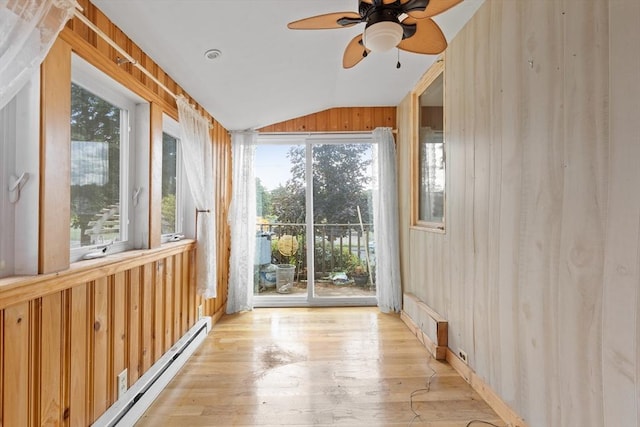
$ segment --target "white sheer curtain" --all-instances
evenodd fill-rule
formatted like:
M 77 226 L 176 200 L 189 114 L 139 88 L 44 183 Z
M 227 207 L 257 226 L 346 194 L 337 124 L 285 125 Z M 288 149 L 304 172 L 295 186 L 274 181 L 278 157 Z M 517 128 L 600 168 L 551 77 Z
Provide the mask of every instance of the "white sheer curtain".
M 373 213 L 374 229 L 376 237 L 376 283 L 378 306 L 382 312 L 400 312 L 402 303 L 402 296 L 400 274 L 399 249 L 399 222 L 396 171 L 396 155 L 394 139 L 390 128 L 376 128 L 373 132 Z
M 255 151 L 257 140 L 257 131 L 233 131 L 232 136 L 232 198 L 228 220 L 231 231 L 231 247 L 229 285 L 227 307 L 227 313 L 251 310 L 253 306 L 254 266 L 256 238 L 256 198 L 254 164 Z
M 196 280 L 197 292 L 205 298 L 215 298 L 217 291 L 217 274 L 215 207 L 213 169 L 212 144 L 210 136 L 210 123 L 191 106 L 183 96 L 179 96 L 177 100 L 184 167 L 191 193 L 196 205 L 197 237 L 196 264 Z
M 51 46 L 66 23 L 73 16 L 76 0 L 0 0 L 0 110 L 19 92 L 43 61 Z

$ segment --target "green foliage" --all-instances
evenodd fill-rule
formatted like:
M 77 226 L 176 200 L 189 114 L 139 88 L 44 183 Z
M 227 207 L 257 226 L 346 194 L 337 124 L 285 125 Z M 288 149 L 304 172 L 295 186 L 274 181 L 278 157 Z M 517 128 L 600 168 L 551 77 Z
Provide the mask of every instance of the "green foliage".
M 288 223 L 304 223 L 306 218 L 305 205 L 305 189 L 297 184 L 290 181 L 284 186 L 280 186 L 271 192 L 272 208 L 272 212 L 277 218 L 277 222 Z
M 162 196 L 170 194 L 176 194 L 177 176 L 177 151 L 178 147 L 177 143 L 177 139 L 170 135 L 163 133 L 162 169 Z
M 109 142 L 119 145 L 120 125 L 120 109 L 88 91 L 80 86 L 72 83 L 71 92 L 71 140 L 78 141 L 92 141 Z
M 94 165 L 88 164 L 81 170 L 72 170 L 72 180 L 75 175 L 79 182 L 71 186 L 71 207 L 72 227 L 80 229 L 81 245 L 90 244 L 90 236 L 85 234 L 88 224 L 101 210 L 119 202 L 120 186 L 120 109 L 76 84 L 72 84 L 71 91 L 71 141 L 107 142 L 108 155 L 108 167 L 104 170 L 94 170 Z M 106 181 L 102 184 L 84 182 L 84 176 L 102 172 L 107 172 Z
M 176 199 L 175 194 L 168 194 L 162 198 L 161 213 L 161 234 L 167 234 L 175 232 L 176 216 Z
M 256 208 L 257 210 L 256 215 L 260 217 L 266 218 L 273 215 L 272 195 L 262 184 L 261 180 L 258 178 L 256 178 Z
M 318 224 L 323 223 L 341 224 L 358 222 L 357 207 L 360 206 L 364 223 L 369 221 L 369 204 L 370 192 L 366 190 L 371 178 L 368 173 L 371 160 L 366 155 L 372 147 L 368 144 L 326 144 L 313 146 L 313 178 L 314 222 Z M 293 146 L 287 155 L 292 164 L 291 173 L 292 178 L 288 180 L 285 186 L 281 186 L 272 191 L 271 196 L 273 207 L 273 214 L 277 216 L 279 222 L 291 222 L 296 223 L 305 222 L 306 156 L 304 146 Z
M 367 196 L 365 189 L 371 178 L 366 174 L 372 161 L 362 157 L 370 148 L 370 144 L 355 144 L 335 145 L 327 144 L 313 147 L 313 193 L 315 222 L 337 224 L 357 222 L 357 206 L 360 206 L 364 222 L 368 222 Z
M 343 272 L 352 273 L 358 265 L 362 265 L 360 260 L 357 255 L 353 254 L 348 247 L 341 247 L 338 245 L 334 245 L 332 249 L 330 242 L 325 241 L 322 243 L 316 243 L 314 250 L 314 262 L 317 269 L 324 268 L 326 273 L 329 270 L 335 272 Z

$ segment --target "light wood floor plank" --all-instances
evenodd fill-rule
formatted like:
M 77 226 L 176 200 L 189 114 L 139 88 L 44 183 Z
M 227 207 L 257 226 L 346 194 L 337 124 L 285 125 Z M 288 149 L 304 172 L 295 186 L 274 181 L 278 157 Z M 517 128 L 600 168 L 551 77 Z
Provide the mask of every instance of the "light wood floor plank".
M 257 309 L 252 312 L 223 317 L 214 327 L 210 335 L 140 420 L 138 426 L 320 426 L 404 426 L 463 427 L 473 419 L 485 420 L 500 426 L 506 425 L 447 363 L 434 361 L 397 316 L 382 314 L 375 308 L 279 308 L 275 309 Z M 411 409 L 410 396 L 414 390 L 424 389 L 432 374 L 430 391 L 416 393 L 413 408 L 421 416 L 416 418 Z

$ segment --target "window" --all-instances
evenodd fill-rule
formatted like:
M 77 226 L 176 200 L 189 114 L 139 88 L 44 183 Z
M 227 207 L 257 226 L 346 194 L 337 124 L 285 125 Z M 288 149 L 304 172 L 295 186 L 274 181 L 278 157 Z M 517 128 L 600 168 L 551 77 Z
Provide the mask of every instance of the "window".
M 136 106 L 142 100 L 79 58 L 74 57 L 71 93 L 71 211 L 70 226 L 71 260 L 75 261 L 100 246 L 113 245 L 109 252 L 122 251 L 133 247 L 132 237 L 135 226 L 132 198 L 135 178 L 132 165 L 135 160 L 134 126 Z M 140 192 L 140 183 L 134 187 Z
M 438 62 L 426 73 L 423 79 L 419 84 L 415 95 L 415 106 L 418 126 L 414 144 L 414 178 L 412 196 L 413 225 L 421 228 L 440 231 L 445 231 L 445 209 L 446 205 L 445 192 L 445 170 L 446 156 L 444 132 L 443 83 L 443 70 L 442 63 Z
M 36 72 L 29 82 L 7 105 L 0 110 L 0 277 L 37 274 L 38 262 L 39 144 L 39 99 L 40 93 L 39 72 Z
M 179 137 L 179 126 L 176 121 L 165 115 L 163 119 L 162 175 L 162 192 L 161 215 L 161 233 L 163 236 L 163 241 L 171 240 L 172 237 L 183 232 L 184 203 L 184 198 L 182 169 L 181 148 Z
M 128 142 L 128 111 L 109 102 L 74 83 L 71 89 L 72 102 L 71 125 L 71 220 L 70 235 L 72 248 L 101 244 L 118 241 L 127 241 L 127 230 L 120 220 L 122 207 L 121 198 L 121 177 L 127 174 L 126 162 L 122 162 L 121 152 L 126 153 Z

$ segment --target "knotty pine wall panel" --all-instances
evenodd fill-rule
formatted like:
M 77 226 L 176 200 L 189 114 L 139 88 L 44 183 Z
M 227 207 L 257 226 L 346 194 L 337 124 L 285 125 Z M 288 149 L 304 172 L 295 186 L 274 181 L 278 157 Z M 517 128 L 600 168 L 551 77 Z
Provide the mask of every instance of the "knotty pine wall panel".
M 140 280 L 141 276 L 141 271 L 140 267 L 136 267 L 128 271 L 129 278 L 128 295 L 129 295 L 128 306 L 129 317 L 128 318 L 128 367 L 128 381 L 129 385 L 134 384 L 142 374 L 142 368 L 140 363 L 141 331 L 141 284 Z
M 55 425 L 62 416 L 62 384 L 64 380 L 59 374 L 62 370 L 62 366 L 65 350 L 63 343 L 64 328 L 62 323 L 64 314 L 63 305 L 63 293 L 56 293 L 42 298 L 40 308 L 40 322 L 41 326 L 40 337 L 40 343 L 38 355 L 40 363 L 40 373 L 39 377 L 40 391 L 40 400 L 39 404 L 40 414 L 39 421 L 40 425 Z
M 31 366 L 31 336 L 32 326 L 30 320 L 30 302 L 23 302 L 3 310 L 3 334 L 4 342 L 2 378 L 3 388 L 3 413 L 1 418 L 5 426 L 24 426 L 29 425 L 29 404 L 32 400 L 29 391 L 29 382 Z
M 109 305 L 109 296 L 108 277 L 103 277 L 96 280 L 89 285 L 92 292 L 93 329 L 91 339 L 91 358 L 92 362 L 91 366 L 92 370 L 91 375 L 92 392 L 91 397 L 92 406 L 91 411 L 91 419 L 93 423 L 109 406 L 109 388 L 110 382 L 108 377 L 109 371 L 109 337 L 110 333 L 108 309 Z
M 153 318 L 152 309 L 154 304 L 153 287 L 153 276 L 157 262 L 165 262 L 168 260 L 163 260 L 145 264 L 142 268 L 142 302 L 141 300 L 142 310 L 141 314 L 142 320 L 141 333 L 142 333 L 141 356 L 141 369 L 142 373 L 146 372 L 152 364 L 153 350 L 153 344 L 152 340 L 153 334 Z M 170 322 L 173 315 L 172 311 L 166 311 L 164 317 Z
M 218 272 L 217 287 L 218 298 L 203 301 L 203 311 L 205 315 L 220 317 L 226 304 L 230 248 L 230 232 L 227 222 L 227 217 L 231 194 L 231 159 L 230 136 L 227 130 L 213 117 L 207 112 L 128 37 L 88 0 L 80 0 L 80 4 L 84 9 L 83 13 L 105 33 L 115 41 L 174 93 L 184 95 L 197 110 L 212 123 L 211 135 L 213 146 L 213 169 L 215 177 L 215 194 L 216 208 Z M 71 46 L 73 51 L 116 80 L 152 103 L 156 104 L 166 113 L 174 118 L 178 117 L 177 107 L 174 99 L 138 69 L 130 64 L 117 65 L 118 53 L 85 25 L 76 19 L 71 19 L 59 37 L 64 40 Z M 187 318 L 195 319 L 196 310 Z M 152 247 L 158 243 L 154 240 Z
M 295 132 L 334 132 L 371 131 L 377 127 L 390 127 L 395 129 L 396 125 L 396 107 L 344 107 L 342 108 L 334 108 L 309 115 L 266 126 L 259 129 L 259 132 L 265 133 L 274 132 L 280 133 Z
M 85 272 L 66 271 L 38 279 L 39 297 L 0 307 L 0 415 L 1 425 L 10 426 L 63 425 L 84 426 L 93 422 L 117 400 L 117 375 L 125 369 L 129 371 L 129 387 L 183 335 L 189 325 L 183 318 L 185 312 L 195 313 L 202 300 L 188 289 L 195 289 L 191 254 L 196 246 L 189 242 L 182 242 L 169 250 L 158 250 L 158 255 L 145 261 L 138 261 L 136 255 L 111 265 L 107 260 L 97 264 L 96 270 Z M 60 276 L 68 281 L 68 288 L 51 292 L 48 283 L 51 278 Z M 166 305 L 156 303 L 163 299 L 166 291 L 171 297 Z M 167 326 L 167 334 L 155 334 Z M 161 265 L 171 266 L 167 269 L 157 267 Z
M 67 303 L 70 316 L 65 317 L 65 324 L 70 338 L 68 348 L 68 362 L 64 367 L 69 386 L 65 403 L 66 419 L 70 425 L 75 426 L 87 425 L 89 421 L 89 384 L 88 368 L 90 355 L 89 350 L 89 331 L 94 327 L 89 319 L 90 301 L 89 286 L 85 283 L 65 291 L 71 296 Z
M 68 231 L 70 212 L 70 149 L 71 79 L 71 45 L 57 39 L 41 68 L 41 142 L 40 157 L 41 169 L 40 173 L 39 240 L 39 273 L 48 273 L 62 270 L 68 267 L 70 260 L 70 245 Z

